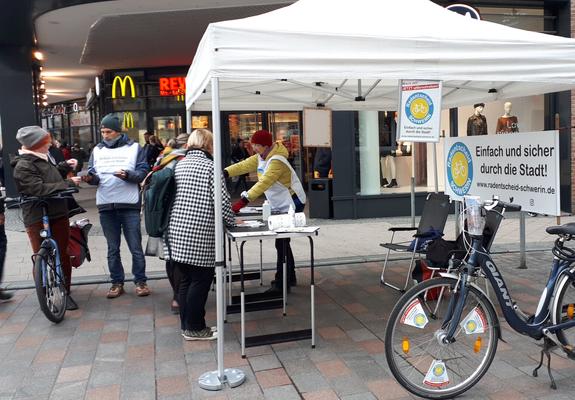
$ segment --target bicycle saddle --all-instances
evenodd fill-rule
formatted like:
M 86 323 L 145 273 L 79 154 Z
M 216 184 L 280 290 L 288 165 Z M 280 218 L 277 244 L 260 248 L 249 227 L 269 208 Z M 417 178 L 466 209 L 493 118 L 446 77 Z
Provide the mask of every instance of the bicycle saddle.
M 556 226 L 547 227 L 546 230 L 547 233 L 555 235 L 571 235 L 575 236 L 575 223 L 567 223 L 567 224 Z

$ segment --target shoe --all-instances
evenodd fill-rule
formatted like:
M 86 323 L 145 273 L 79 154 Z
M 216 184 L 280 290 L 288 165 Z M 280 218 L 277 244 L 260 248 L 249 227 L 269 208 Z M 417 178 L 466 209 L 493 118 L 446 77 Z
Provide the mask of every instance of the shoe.
M 123 284 L 124 283 L 117 283 L 112 285 L 107 294 L 107 298 L 111 299 L 112 298 L 116 298 L 120 296 L 124 293 Z
M 69 294 L 67 297 L 66 308 L 66 310 L 70 311 L 75 310 L 76 310 L 79 308 L 77 304 Z
M 270 288 L 265 291 L 265 293 L 270 294 L 276 294 L 280 297 L 283 293 L 283 288 L 281 282 L 279 282 L 279 286 L 275 284 L 272 284 Z M 287 292 L 289 293 L 291 292 L 291 288 L 288 284 L 287 288 Z
M 13 296 L 13 294 L 12 292 L 8 292 L 4 289 L 0 289 L 0 301 L 6 301 L 10 300 Z
M 390 183 L 384 187 L 389 188 L 398 187 L 398 183 L 397 183 L 396 179 L 392 179 Z
M 217 327 L 215 326 L 210 327 L 208 328 L 213 332 L 217 332 Z M 181 334 L 184 338 L 185 331 L 186 333 L 186 330 L 182 330 L 181 333 Z
M 212 329 L 208 327 L 201 330 L 186 330 L 182 332 L 183 338 L 187 341 L 204 341 L 217 339 L 217 332 L 212 331 Z
M 381 186 L 384 187 L 389 184 L 388 180 L 385 178 L 384 177 L 381 183 Z
M 145 282 L 138 282 L 137 284 L 136 282 L 136 287 L 135 291 L 137 296 L 142 297 L 147 296 L 151 293 L 149 288 Z

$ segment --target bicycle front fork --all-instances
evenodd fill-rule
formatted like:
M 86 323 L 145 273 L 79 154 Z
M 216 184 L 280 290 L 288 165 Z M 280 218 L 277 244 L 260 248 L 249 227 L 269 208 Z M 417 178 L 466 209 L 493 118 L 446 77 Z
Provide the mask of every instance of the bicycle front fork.
M 456 284 L 454 292 L 449 301 L 447 313 L 441 330 L 444 330 L 445 334 L 441 339 L 444 344 L 451 343 L 455 340 L 453 338 L 459 324 L 465 304 L 468 292 L 467 283 L 467 279 L 468 273 L 460 274 L 460 277 Z

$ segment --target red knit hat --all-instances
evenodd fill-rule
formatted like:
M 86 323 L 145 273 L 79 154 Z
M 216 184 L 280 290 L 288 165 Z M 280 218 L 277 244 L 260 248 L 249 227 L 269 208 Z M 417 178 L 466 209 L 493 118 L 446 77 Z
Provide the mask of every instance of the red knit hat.
M 260 145 L 270 147 L 273 145 L 273 140 L 272 135 L 269 131 L 265 130 L 258 130 L 252 135 L 251 139 L 251 143 Z

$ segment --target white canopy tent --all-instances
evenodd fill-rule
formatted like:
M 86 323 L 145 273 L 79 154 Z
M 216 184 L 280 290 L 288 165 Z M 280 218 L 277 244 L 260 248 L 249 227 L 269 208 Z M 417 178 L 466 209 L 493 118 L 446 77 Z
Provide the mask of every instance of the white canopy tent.
M 290 6 L 254 17 L 210 24 L 201 41 L 186 79 L 186 106 L 189 118 L 191 111 L 212 110 L 214 136 L 214 182 L 219 182 L 221 174 L 220 110 L 295 110 L 322 105 L 335 110 L 397 110 L 399 79 L 443 80 L 443 107 L 447 108 L 480 102 L 560 91 L 575 87 L 575 40 L 520 30 L 484 21 L 473 20 L 447 10 L 427 0 L 403 0 L 392 3 L 378 0 L 301 0 Z M 222 291 L 223 233 L 221 210 L 221 186 L 215 183 L 216 260 L 218 303 L 218 370 L 204 374 L 200 379 L 200 386 L 214 390 L 221 388 L 225 380 L 233 386 L 243 383 L 242 371 L 223 369 L 223 295 Z
M 186 80 L 186 105 L 189 110 L 211 110 L 210 90 L 205 91 L 214 76 L 220 79 L 220 105 L 222 110 L 298 110 L 321 103 L 334 110 L 385 109 L 397 109 L 398 79 L 442 80 L 444 89 L 443 107 L 448 108 L 480 101 L 489 101 L 565 90 L 565 85 L 575 85 L 575 40 L 525 31 L 493 23 L 466 18 L 426 0 L 404 0 L 391 3 L 378 0 L 300 0 L 290 6 L 254 17 L 210 24 L 201 41 Z M 365 101 L 355 101 L 356 97 L 365 97 Z M 362 80 L 359 93 L 357 80 Z

